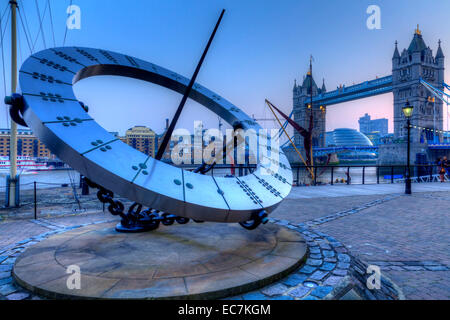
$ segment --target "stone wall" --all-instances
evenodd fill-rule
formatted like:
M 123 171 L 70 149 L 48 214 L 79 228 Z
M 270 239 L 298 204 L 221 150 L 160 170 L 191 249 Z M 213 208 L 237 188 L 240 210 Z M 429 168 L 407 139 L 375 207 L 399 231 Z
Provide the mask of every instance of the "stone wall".
M 379 154 L 377 164 L 380 165 L 406 165 L 407 159 L 407 143 L 397 143 L 393 144 L 379 145 Z M 434 161 L 433 155 L 429 152 L 427 144 L 415 143 L 411 143 L 410 158 L 411 164 L 414 164 L 416 160 L 416 155 L 420 153 L 426 155 L 427 161 Z

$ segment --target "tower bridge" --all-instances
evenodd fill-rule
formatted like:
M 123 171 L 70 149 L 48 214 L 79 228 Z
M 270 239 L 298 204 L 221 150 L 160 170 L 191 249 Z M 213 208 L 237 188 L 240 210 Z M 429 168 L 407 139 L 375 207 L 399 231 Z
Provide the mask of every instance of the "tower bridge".
M 386 77 L 379 78 L 354 85 L 347 87 L 343 86 L 333 91 L 319 94 L 313 97 L 313 104 L 316 104 L 324 106 L 328 106 L 373 96 L 387 93 L 392 92 L 393 88 L 392 83 L 392 76 L 384 76 Z
M 401 110 L 407 100 L 414 108 L 411 122 L 424 130 L 411 130 L 411 141 L 418 151 L 423 150 L 428 141 L 435 141 L 434 131 L 425 129 L 435 129 L 439 132 L 443 130 L 443 102 L 438 99 L 428 99 L 431 95 L 422 84 L 423 80 L 438 90 L 444 91 L 444 67 L 445 57 L 439 41 L 436 53 L 425 43 L 421 32 L 417 26 L 413 38 L 408 48 L 404 49 L 400 52 L 396 41 L 392 61 L 392 74 L 350 86 L 341 86 L 333 91 L 327 91 L 324 80 L 321 89 L 317 85 L 312 74 L 308 72 L 299 86 L 295 81 L 293 92 L 293 113 L 294 119 L 301 127 L 308 128 L 310 115 L 313 111 L 314 123 L 312 137 L 314 148 L 325 148 L 326 112 L 329 106 L 392 92 L 393 96 L 394 120 L 394 139 L 406 138 L 406 119 Z M 303 146 L 303 137 L 295 131 L 294 140 L 296 145 Z M 404 161 L 400 159 L 392 159 L 393 162 Z M 438 133 L 440 141 L 443 133 Z M 391 153 L 399 152 L 392 149 Z M 382 149 L 379 154 L 383 154 Z

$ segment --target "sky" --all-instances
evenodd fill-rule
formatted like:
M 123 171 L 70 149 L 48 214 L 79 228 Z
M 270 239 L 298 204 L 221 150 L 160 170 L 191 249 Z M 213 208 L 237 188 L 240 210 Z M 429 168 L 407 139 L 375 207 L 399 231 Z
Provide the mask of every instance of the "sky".
M 292 90 L 295 78 L 300 83 L 308 68 L 310 55 L 314 56 L 313 73 L 316 82 L 321 84 L 324 78 L 328 90 L 333 90 L 341 84 L 349 85 L 391 74 L 394 43 L 398 41 L 400 50 L 408 47 L 418 23 L 425 41 L 435 54 L 439 38 L 445 55 L 450 57 L 450 1 L 434 0 L 369 0 L 317 0 L 313 1 L 299 0 L 136 0 L 132 1 L 106 0 L 72 0 L 81 10 L 81 29 L 66 30 L 67 9 L 71 0 L 19 0 L 22 19 L 30 31 L 34 50 L 29 49 L 19 16 L 19 65 L 33 52 L 56 46 L 62 46 L 66 35 L 65 46 L 82 46 L 108 49 L 149 61 L 190 78 L 223 7 L 227 10 L 197 79 L 198 82 L 233 103 L 249 115 L 259 119 L 274 118 L 263 102 L 266 98 L 288 114 L 292 109 Z M 133 125 L 145 125 L 160 133 L 164 128 L 166 118 L 172 118 L 182 96 L 164 88 L 137 80 L 104 76 L 82 80 L 74 86 L 77 98 L 89 106 L 91 115 L 108 130 L 123 133 Z M 389 119 L 389 131 L 392 132 L 393 97 L 391 93 L 379 96 L 331 106 L 327 109 L 327 131 L 344 127 L 358 129 L 358 119 L 367 112 L 373 119 L 385 117 Z M 202 120 L 207 128 L 218 127 L 218 117 L 194 101 L 188 101 L 177 126 L 193 131 L 193 120 Z M 0 94 L 10 93 L 10 24 L 6 25 L 8 0 L 0 0 L 4 36 L 3 46 L 6 84 L 0 74 Z M 365 12 L 369 5 L 378 5 L 381 10 L 381 29 L 369 30 L 365 24 L 370 15 Z M 46 7 L 43 23 L 44 39 L 38 34 L 40 25 L 36 7 L 37 2 L 42 16 Z M 0 113 L 0 127 L 7 126 L 5 105 Z M 278 128 L 274 121 L 260 121 L 265 128 Z M 48 8 L 49 2 L 52 15 L 51 20 Z

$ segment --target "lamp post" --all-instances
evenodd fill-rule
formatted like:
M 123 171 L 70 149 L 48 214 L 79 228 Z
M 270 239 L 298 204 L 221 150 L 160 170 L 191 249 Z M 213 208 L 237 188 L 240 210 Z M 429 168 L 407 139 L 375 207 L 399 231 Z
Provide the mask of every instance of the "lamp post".
M 411 194 L 411 187 L 410 168 L 410 134 L 411 124 L 410 119 L 412 115 L 413 111 L 413 105 L 412 107 L 407 99 L 405 106 L 402 109 L 403 112 L 407 120 L 407 168 L 405 184 L 405 194 Z

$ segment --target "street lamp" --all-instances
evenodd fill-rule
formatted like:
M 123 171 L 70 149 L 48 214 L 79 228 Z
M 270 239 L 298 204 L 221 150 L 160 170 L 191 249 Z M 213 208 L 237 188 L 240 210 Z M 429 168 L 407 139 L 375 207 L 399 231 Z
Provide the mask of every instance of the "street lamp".
M 403 112 L 407 120 L 407 168 L 405 184 L 405 194 L 411 194 L 411 187 L 410 168 L 410 134 L 411 124 L 410 119 L 412 115 L 413 111 L 413 105 L 412 107 L 407 99 L 405 106 L 402 109 Z

